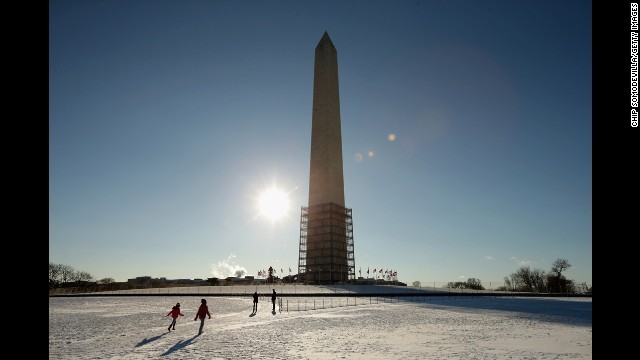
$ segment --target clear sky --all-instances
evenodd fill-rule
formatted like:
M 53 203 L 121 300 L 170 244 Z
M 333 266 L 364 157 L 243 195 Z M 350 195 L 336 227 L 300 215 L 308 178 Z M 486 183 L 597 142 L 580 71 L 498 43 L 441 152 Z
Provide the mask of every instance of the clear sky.
M 444 283 L 475 278 L 492 287 L 524 265 L 549 272 L 554 259 L 565 258 L 572 265 L 564 274 L 575 282 L 592 284 L 592 16 L 589 0 L 528 2 L 498 1 L 221 1 L 110 0 L 94 1 L 57 0 L 49 2 L 49 261 L 90 273 L 97 279 L 109 277 L 121 282 L 141 275 L 174 279 L 234 276 L 238 270 L 252 276 L 269 267 L 297 271 L 301 206 L 307 206 L 313 84 L 314 49 L 326 30 L 338 51 L 346 207 L 352 209 L 356 272 L 383 268 L 397 271 L 400 282 Z M 285 193 L 290 203 L 282 218 L 270 219 L 259 209 L 261 195 L 272 187 Z

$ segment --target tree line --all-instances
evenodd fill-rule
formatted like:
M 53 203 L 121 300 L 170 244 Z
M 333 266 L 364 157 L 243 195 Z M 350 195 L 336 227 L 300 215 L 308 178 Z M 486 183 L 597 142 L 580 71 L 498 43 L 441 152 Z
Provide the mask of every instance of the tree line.
M 49 262 L 49 289 L 61 287 L 83 285 L 92 282 L 99 284 L 107 284 L 116 282 L 111 278 L 106 278 L 95 281 L 94 277 L 87 272 L 74 269 L 71 265 L 57 264 Z
M 504 278 L 504 290 L 510 291 L 533 292 L 577 293 L 581 291 L 590 293 L 590 289 L 578 289 L 578 286 L 571 280 L 566 278 L 562 273 L 572 266 L 567 259 L 558 258 L 553 262 L 549 273 L 545 273 L 545 271 L 540 269 L 527 267 L 521 267 L 514 273 Z
M 499 291 L 530 292 L 548 293 L 579 293 L 577 292 L 591 293 L 591 288 L 587 288 L 585 284 L 575 284 L 573 280 L 567 279 L 562 273 L 572 266 L 567 259 L 558 258 L 553 263 L 549 273 L 547 273 L 543 270 L 526 266 L 520 268 L 508 276 L 504 277 L 504 285 L 495 289 Z M 480 280 L 475 278 L 470 278 L 465 282 L 449 282 L 443 287 L 446 288 L 481 290 L 485 290 Z M 421 285 L 419 281 L 414 281 L 412 285 L 417 286 Z

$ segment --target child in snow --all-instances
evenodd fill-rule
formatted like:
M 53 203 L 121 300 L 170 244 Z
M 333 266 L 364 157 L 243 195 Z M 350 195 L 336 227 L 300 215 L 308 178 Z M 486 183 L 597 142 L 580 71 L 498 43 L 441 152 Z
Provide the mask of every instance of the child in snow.
M 172 322 L 169 326 L 168 330 L 171 331 L 171 329 L 175 330 L 175 326 L 178 316 L 183 316 L 185 315 L 181 313 L 180 308 L 180 303 L 178 302 L 166 316 L 171 316 L 172 318 Z

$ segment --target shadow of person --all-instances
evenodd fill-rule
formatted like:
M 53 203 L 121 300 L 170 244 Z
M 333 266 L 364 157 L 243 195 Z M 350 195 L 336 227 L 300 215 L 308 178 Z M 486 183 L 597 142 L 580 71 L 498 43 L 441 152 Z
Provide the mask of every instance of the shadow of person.
M 193 342 L 199 335 L 197 334 L 191 338 L 184 341 L 180 341 L 167 350 L 165 353 L 161 354 L 161 356 L 165 356 L 170 354 L 187 346 Z
M 163 336 L 169 333 L 165 332 L 160 335 L 149 338 L 146 338 L 140 341 L 139 343 L 135 345 L 135 347 L 139 347 L 151 342 L 159 339 Z

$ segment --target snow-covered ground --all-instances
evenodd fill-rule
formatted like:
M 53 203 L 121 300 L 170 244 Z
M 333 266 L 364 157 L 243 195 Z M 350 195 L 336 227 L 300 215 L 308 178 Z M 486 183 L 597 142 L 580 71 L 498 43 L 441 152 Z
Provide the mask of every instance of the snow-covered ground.
M 583 297 L 562 298 L 500 297 L 410 297 L 406 298 L 358 297 L 280 297 L 274 313 L 268 296 L 270 287 L 257 287 L 261 296 L 257 313 L 252 315 L 252 294 L 256 286 L 242 290 L 248 296 L 183 296 L 176 293 L 158 296 L 61 297 L 49 299 L 49 359 L 58 359 L 309 359 L 592 359 L 592 299 Z M 277 293 L 325 293 L 354 292 L 338 288 L 275 286 Z M 203 335 L 197 335 L 200 322 L 193 320 L 201 298 L 206 298 L 213 319 L 206 319 Z M 180 302 L 184 316 L 178 319 L 175 331 L 166 331 L 172 319 L 166 316 L 176 302 Z

